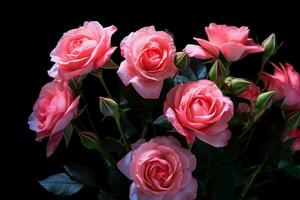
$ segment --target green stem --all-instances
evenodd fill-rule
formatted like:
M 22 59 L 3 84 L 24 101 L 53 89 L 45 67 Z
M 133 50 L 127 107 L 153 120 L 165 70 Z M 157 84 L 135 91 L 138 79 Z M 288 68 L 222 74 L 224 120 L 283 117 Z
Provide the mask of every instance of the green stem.
M 88 119 L 91 125 L 94 132 L 97 132 L 96 129 L 95 125 L 90 114 L 88 106 L 87 106 L 86 111 Z M 83 90 L 82 88 L 80 89 L 81 97 L 82 99 L 84 104 L 86 105 L 88 105 L 86 100 L 85 97 L 84 92 L 83 94 Z
M 105 82 L 103 77 L 102 70 L 99 70 L 98 76 L 97 77 L 99 80 L 102 86 L 106 92 L 109 97 L 112 98 L 112 96 Z
M 116 116 L 118 117 L 115 117 L 116 123 L 122 139 L 124 143 L 126 151 L 127 152 L 131 151 L 131 149 L 126 138 L 121 126 L 120 121 L 120 116 Z
M 260 172 L 263 166 L 263 164 L 260 164 L 250 176 L 245 185 L 242 191 L 241 197 L 244 198 L 249 190 L 254 181 L 256 177 Z
M 257 85 L 260 79 L 260 76 L 262 73 L 267 62 L 267 59 L 266 61 L 262 61 L 262 63 L 259 73 L 259 75 L 256 81 L 256 83 Z

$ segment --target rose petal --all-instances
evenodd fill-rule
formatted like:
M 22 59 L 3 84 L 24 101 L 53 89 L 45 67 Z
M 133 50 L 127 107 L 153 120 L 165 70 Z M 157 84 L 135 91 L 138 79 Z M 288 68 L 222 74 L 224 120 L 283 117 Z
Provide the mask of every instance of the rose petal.
M 63 131 L 59 131 L 61 132 L 57 132 L 51 135 L 50 136 L 50 137 L 47 144 L 47 157 L 50 157 L 54 152 L 58 146 L 63 137 Z
M 223 147 L 227 145 L 229 140 L 230 140 L 231 136 L 231 131 L 228 129 L 224 129 L 226 130 L 222 131 L 215 135 L 209 135 L 204 133 L 200 134 L 201 133 L 196 133 L 198 138 L 203 141 L 215 147 Z
M 188 54 L 189 57 L 194 57 L 200 59 L 209 59 L 213 57 L 213 56 L 203 49 L 201 46 L 189 44 L 185 47 L 184 52 Z
M 131 81 L 132 85 L 139 94 L 140 95 L 144 98 L 149 99 L 158 99 L 163 86 L 163 81 L 154 81 L 141 78 L 137 77 L 134 77 Z
M 130 152 L 126 154 L 127 155 L 123 157 L 117 164 L 118 169 L 129 179 L 132 180 L 130 172 L 130 166 L 132 159 L 132 151 L 130 151 Z

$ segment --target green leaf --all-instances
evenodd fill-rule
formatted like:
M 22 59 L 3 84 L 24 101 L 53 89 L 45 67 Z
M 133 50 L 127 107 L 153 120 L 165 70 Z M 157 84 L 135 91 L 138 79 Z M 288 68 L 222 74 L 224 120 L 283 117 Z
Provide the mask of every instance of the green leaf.
M 83 185 L 71 179 L 70 178 L 67 174 L 63 173 L 58 173 L 60 174 L 53 175 L 43 180 L 38 181 L 41 186 L 46 190 L 51 193 L 55 195 L 64 196 L 69 196 L 74 194 L 78 192 L 83 186 Z
M 201 60 L 193 58 L 192 58 L 190 63 L 190 67 L 193 71 L 197 79 L 197 80 L 201 80 L 205 78 L 207 75 L 207 69 L 206 65 L 204 65 L 201 61 Z
M 189 66 L 187 69 L 186 67 L 186 69 L 181 71 L 181 75 L 187 78 L 188 80 L 193 81 L 197 81 L 197 78 L 195 74 Z
M 66 144 L 67 148 L 68 147 L 70 139 L 73 133 L 73 127 L 71 123 L 69 124 L 68 124 L 66 128 L 64 130 L 64 137 Z
M 103 149 L 107 152 L 122 152 L 123 148 L 123 143 L 122 145 L 121 141 L 111 137 L 107 137 L 101 140 L 101 145 Z
M 162 127 L 168 129 L 172 129 L 172 125 L 170 123 L 164 115 L 162 115 L 158 117 L 154 120 L 153 125 L 154 123 L 154 125 Z
M 211 176 L 211 184 L 212 190 L 210 193 L 212 199 L 215 200 L 231 200 L 234 192 L 234 188 L 235 182 L 234 177 L 229 173 L 222 167 L 221 166 L 217 166 L 213 168 L 212 167 Z
M 286 170 L 283 170 L 288 174 L 300 180 L 300 165 L 297 165 L 293 164 L 288 167 L 284 169 Z
M 181 84 L 183 84 L 189 81 L 189 79 L 184 76 L 180 75 L 178 75 L 174 77 L 173 80 L 174 85 Z
M 117 194 L 127 194 L 129 189 L 130 182 L 125 175 L 122 174 L 118 169 L 114 168 L 108 168 L 106 172 L 107 176 L 107 184 L 111 191 Z
M 189 67 L 188 67 L 184 70 L 180 72 L 182 76 L 183 76 L 188 79 L 188 80 L 193 81 L 201 80 L 205 78 L 207 74 L 207 70 L 206 65 L 203 64 L 199 59 L 191 58 Z
M 82 144 L 88 149 L 96 149 L 99 144 L 99 139 L 96 133 L 84 131 L 81 131 L 79 134 Z
M 116 200 L 116 198 L 114 198 L 114 194 L 106 192 L 107 191 L 101 191 L 98 195 L 98 200 Z
M 88 186 L 96 187 L 96 174 L 89 168 L 85 166 L 78 164 L 68 164 L 64 166 L 64 168 L 69 175 L 76 180 L 81 183 L 85 185 L 90 185 Z

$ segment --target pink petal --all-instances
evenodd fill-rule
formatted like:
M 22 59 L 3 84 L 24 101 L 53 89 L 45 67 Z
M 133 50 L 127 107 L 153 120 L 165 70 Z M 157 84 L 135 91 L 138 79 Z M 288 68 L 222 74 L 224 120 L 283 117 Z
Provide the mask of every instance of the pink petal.
M 130 200 L 164 200 L 163 195 L 159 195 L 153 194 L 154 195 L 144 193 L 137 188 L 134 183 L 132 183 L 130 188 L 130 192 L 129 196 Z
M 59 77 L 58 76 L 58 64 L 57 63 L 53 65 L 51 69 L 47 71 L 49 76 L 53 78 Z
M 213 57 L 217 58 L 219 56 L 220 50 L 218 47 L 211 43 L 203 39 L 198 38 L 194 38 L 200 45 L 203 49 L 204 50 L 208 53 Z
M 292 153 L 293 151 L 295 154 L 295 152 L 300 150 L 300 138 L 299 138 L 295 140 L 291 146 Z
M 118 75 L 121 80 L 125 86 L 128 86 L 131 81 L 135 76 L 134 69 L 130 66 L 129 66 L 127 61 L 125 60 L 122 62 L 121 62 L 120 66 L 117 72 Z
M 131 147 L 133 150 L 139 148 L 139 146 L 147 142 L 144 138 L 139 139 L 137 142 L 136 142 L 133 144 L 131 144 Z
M 167 109 L 167 105 L 166 102 L 164 106 L 165 108 L 165 112 L 164 114 L 168 120 L 173 126 L 176 130 L 177 132 L 186 137 L 187 143 L 190 144 L 194 143 L 195 139 L 195 135 L 188 130 L 181 126 L 181 125 L 178 121 L 176 117 L 176 115 L 173 109 L 169 107 Z
M 47 157 L 50 157 L 54 152 L 58 146 L 63 137 L 63 131 L 59 131 L 61 132 L 57 132 L 51 135 L 50 136 L 50 137 L 47 144 Z
M 80 96 L 78 96 L 71 104 L 68 109 L 58 122 L 56 124 L 52 131 L 52 133 L 55 133 L 60 131 L 64 129 L 70 122 L 77 113 L 77 108 L 80 98 Z
M 136 91 L 144 98 L 149 99 L 158 99 L 160 95 L 163 85 L 163 81 L 154 81 L 137 77 L 136 77 L 132 79 L 131 82 Z
M 246 46 L 242 44 L 233 42 L 228 42 L 221 47 L 221 50 L 224 56 L 230 61 L 236 61 L 241 59 L 248 54 L 262 52 L 264 49 L 262 47 L 258 46 Z
M 208 53 L 201 47 L 197 45 L 194 45 L 190 44 L 185 47 L 184 52 L 186 52 L 187 53 L 189 57 L 194 57 L 200 59 L 208 59 L 213 58 L 211 57 L 213 56 Z
M 216 135 L 212 135 L 206 134 L 205 133 L 201 134 L 196 133 L 198 138 L 204 142 L 205 142 L 215 147 L 223 147 L 227 145 L 228 143 L 228 141 L 231 137 L 231 131 L 228 129 L 223 130 L 225 131 L 220 132 Z
M 194 178 L 192 178 L 190 182 L 183 188 L 182 187 L 179 191 L 174 194 L 170 195 L 166 195 L 163 199 L 164 200 L 195 200 L 197 197 L 198 184 L 196 179 Z
M 94 65 L 94 69 L 100 68 L 109 60 L 111 56 L 117 48 L 118 47 L 113 47 L 111 48 L 107 51 L 106 52 L 104 55 L 104 56 L 97 60 L 95 64 Z
M 130 151 L 127 155 L 122 158 L 117 164 L 118 169 L 129 179 L 132 180 L 130 173 L 130 166 L 132 159 L 132 151 Z

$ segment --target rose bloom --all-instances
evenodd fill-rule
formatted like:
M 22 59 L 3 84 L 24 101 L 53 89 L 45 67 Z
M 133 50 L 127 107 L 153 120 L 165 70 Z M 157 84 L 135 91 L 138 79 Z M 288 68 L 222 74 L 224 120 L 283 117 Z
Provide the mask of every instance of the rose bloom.
M 260 93 L 260 89 L 256 84 L 251 81 L 249 81 L 250 83 L 249 88 L 245 91 L 240 94 L 239 97 L 241 97 L 245 99 L 250 101 L 251 104 L 253 104 L 255 103 L 257 98 Z M 239 111 L 242 112 L 250 112 L 250 108 L 251 109 L 249 105 L 245 103 L 239 103 L 238 108 Z
M 276 99 L 285 98 L 284 101 L 284 106 L 289 110 L 300 110 L 300 77 L 298 72 L 294 70 L 293 66 L 292 65 L 288 63 L 282 64 L 280 62 L 280 67 L 274 64 L 272 64 L 274 67 L 274 74 L 272 75 L 264 72 L 261 76 L 261 79 L 263 82 L 268 91 L 275 91 L 276 93 Z
M 61 82 L 53 81 L 49 83 L 42 87 L 39 97 L 34 105 L 32 114 L 30 116 L 28 122 L 30 129 L 36 132 L 36 140 L 41 141 L 45 138 L 49 137 L 47 148 L 47 156 L 49 157 L 55 150 L 63 137 L 63 131 L 65 127 L 69 124 L 73 117 L 77 115 L 78 108 L 77 107 L 79 100 L 80 96 L 74 99 L 74 95 L 72 91 L 69 87 L 66 82 Z
M 130 199 L 133 200 L 141 199 L 146 200 L 191 200 L 196 199 L 196 196 L 198 187 L 197 182 L 192 176 L 192 172 L 196 166 L 196 157 L 189 151 L 181 147 L 180 143 L 173 137 L 160 136 L 152 139 L 148 142 L 143 142 L 139 141 L 133 146 L 135 149 L 128 153 L 123 159 L 118 162 L 118 167 L 122 173 L 128 177 L 133 182 L 130 188 Z
M 293 143 L 290 148 L 291 148 L 291 151 L 295 153 L 295 152 L 300 150 L 300 129 L 296 128 L 294 128 L 288 132 L 283 139 L 283 141 L 288 141 L 286 140 L 294 139 Z
M 194 38 L 200 46 L 190 44 L 185 47 L 185 52 L 191 57 L 202 59 L 218 58 L 220 52 L 230 61 L 238 61 L 244 57 L 248 54 L 262 52 L 264 51 L 264 48 L 259 45 L 254 43 L 252 39 L 248 38 L 249 32 L 248 27 L 243 26 L 239 28 L 234 26 L 218 25 L 214 23 L 210 23 L 209 27 L 205 27 L 205 31 L 208 37 L 208 41 L 203 39 L 198 38 Z
M 233 103 L 229 98 L 224 96 L 218 87 L 212 82 L 208 80 L 200 80 L 196 82 L 189 82 L 177 85 L 168 92 L 167 97 L 164 103 L 164 114 L 168 120 L 181 135 L 185 136 L 188 143 L 192 144 L 197 137 L 204 142 L 216 147 L 221 147 L 226 146 L 228 141 L 231 137 L 231 132 L 228 128 L 227 122 L 233 117 L 234 109 Z
M 151 99 L 155 99 L 159 98 L 163 83 L 166 78 L 174 76 L 178 71 L 174 63 L 175 51 L 176 51 L 172 37 L 167 33 L 163 31 L 156 31 L 153 25 L 149 27 L 145 27 L 125 37 L 121 43 L 121 53 L 125 60 L 120 65 L 120 67 L 117 73 L 126 87 L 130 82 L 137 92 L 144 98 Z
M 96 21 L 92 21 L 90 22 L 85 22 L 83 26 L 69 31 L 64 34 L 53 51 L 50 53 L 51 61 L 55 62 L 54 66 L 48 72 L 49 76 L 54 78 L 67 80 L 78 76 L 86 74 L 90 72 L 94 69 L 100 68 L 102 66 L 107 62 L 114 51 L 115 51 L 116 47 L 111 47 L 111 37 L 117 29 L 115 26 L 111 26 L 104 28 Z

